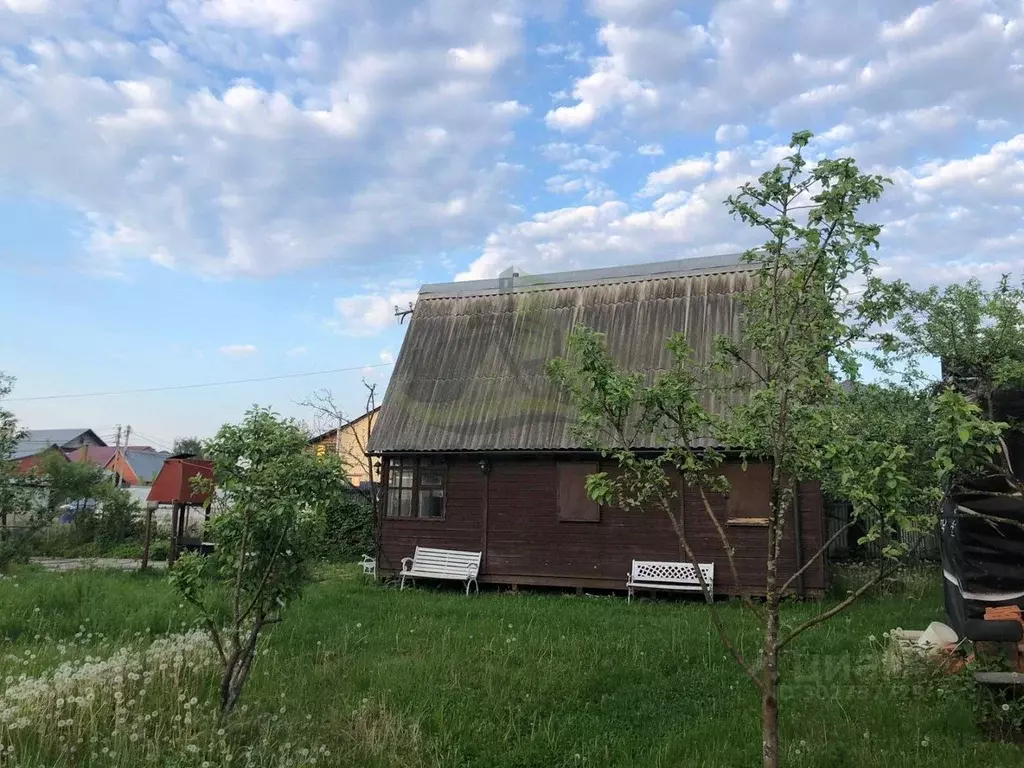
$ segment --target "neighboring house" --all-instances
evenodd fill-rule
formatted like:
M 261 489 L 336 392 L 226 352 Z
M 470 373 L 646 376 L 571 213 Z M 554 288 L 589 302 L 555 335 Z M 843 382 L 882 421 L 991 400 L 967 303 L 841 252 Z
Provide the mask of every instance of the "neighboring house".
M 566 352 L 566 338 L 577 323 L 605 333 L 611 353 L 621 366 L 653 375 L 670 364 L 665 341 L 676 331 L 684 331 L 698 358 L 707 358 L 715 334 L 741 336 L 740 292 L 750 285 L 753 270 L 733 256 L 518 278 L 423 286 L 368 448 L 384 465 L 378 559 L 381 572 L 394 573 L 417 546 L 482 551 L 481 583 L 624 589 L 632 559 L 680 561 L 679 543 L 664 513 L 627 511 L 595 504 L 584 493 L 586 475 L 614 467 L 573 438 L 570 402 L 548 379 L 547 361 Z M 767 464 L 751 464 L 746 471 L 735 458 L 722 466 L 733 490 L 711 498 L 734 546 L 739 583 L 732 577 L 721 543 L 697 496 L 677 478 L 684 528 L 700 562 L 715 563 L 715 593 L 764 592 L 771 469 Z M 822 546 L 823 514 L 819 485 L 805 482 L 797 491 L 797 513 L 787 523 L 780 572 L 790 574 Z M 820 557 L 796 584 L 806 595 L 821 596 L 826 586 L 826 569 Z M 725 404 L 710 401 L 709 408 L 721 413 Z M 737 366 L 734 376 L 748 375 Z
M 10 458 L 16 463 L 15 471 L 22 474 L 32 472 L 41 467 L 46 457 L 52 453 L 67 458 L 58 445 L 54 443 L 49 444 L 23 440 L 15 448 Z
M 349 479 L 355 487 L 362 487 L 370 481 L 370 467 L 366 449 L 371 433 L 376 424 L 380 409 L 378 407 L 341 426 L 314 437 L 310 441 L 319 455 L 328 452 L 337 453 L 342 457 Z M 378 483 L 381 477 L 379 467 L 373 466 L 373 481 Z
M 73 462 L 88 462 L 100 467 L 105 467 L 110 461 L 118 450 L 118 448 L 113 446 L 106 446 L 100 447 L 87 445 L 76 449 L 68 454 L 69 460 Z M 155 452 L 154 448 L 147 446 L 128 446 L 127 450 L 132 451 L 142 451 Z
M 149 485 L 153 483 L 170 454 L 149 449 L 141 450 L 129 448 L 117 450 L 104 466 L 105 469 L 115 474 L 121 483 L 128 486 Z
M 17 463 L 19 472 L 28 472 L 40 466 L 44 456 L 47 452 L 57 451 L 65 455 L 83 446 L 106 446 L 101 438 L 90 429 L 53 429 L 49 430 L 29 430 L 25 438 L 18 443 L 12 456 Z

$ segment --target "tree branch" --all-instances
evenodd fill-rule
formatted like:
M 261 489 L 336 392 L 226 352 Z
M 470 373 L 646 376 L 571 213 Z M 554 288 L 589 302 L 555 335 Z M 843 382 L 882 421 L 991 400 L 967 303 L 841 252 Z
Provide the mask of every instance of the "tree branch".
M 763 691 L 764 684 L 760 677 L 749 664 L 733 642 L 724 625 L 713 602 L 713 593 L 700 568 L 695 567 L 696 575 L 708 607 L 709 617 L 721 640 L 729 653 L 759 689 Z M 677 536 L 688 558 L 694 565 L 698 566 L 698 560 L 683 532 L 671 512 L 671 506 L 662 493 L 659 499 L 663 509 L 668 513 Z
M 805 631 L 814 627 L 840 613 L 848 607 L 869 589 L 876 584 L 883 578 L 898 569 L 894 568 L 888 571 L 880 569 L 878 573 L 840 603 L 830 609 L 815 616 L 799 625 L 786 636 L 778 645 L 778 649 L 780 650 Z
M 742 583 L 735 563 L 734 552 L 726 533 L 717 516 L 714 512 L 703 486 L 698 483 L 697 487 L 705 510 L 717 532 L 726 554 L 729 567 L 735 584 L 741 591 L 741 602 L 757 617 L 763 621 L 765 617 L 763 609 L 754 603 L 748 591 L 741 588 Z
M 854 525 L 856 521 L 851 519 L 831 536 L 819 550 L 810 558 L 793 574 L 785 581 L 780 589 L 780 594 L 784 595 L 788 588 L 801 576 L 806 572 L 815 561 L 826 553 L 829 547 Z

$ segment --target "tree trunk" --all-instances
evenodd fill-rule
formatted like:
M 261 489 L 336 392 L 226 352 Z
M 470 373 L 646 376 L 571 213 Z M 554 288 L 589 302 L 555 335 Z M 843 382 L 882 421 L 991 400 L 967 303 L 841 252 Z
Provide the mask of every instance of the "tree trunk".
M 763 768 L 778 768 L 780 747 L 779 720 L 778 648 L 778 606 L 771 606 L 763 653 L 764 669 L 764 687 L 762 691 L 762 722 Z

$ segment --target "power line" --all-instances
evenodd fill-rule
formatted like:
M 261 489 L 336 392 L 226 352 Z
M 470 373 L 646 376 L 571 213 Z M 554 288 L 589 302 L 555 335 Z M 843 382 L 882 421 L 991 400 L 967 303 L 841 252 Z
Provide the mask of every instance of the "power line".
M 11 398 L 6 398 L 3 402 L 20 402 L 112 396 L 203 388 L 298 378 L 347 372 L 369 368 L 375 368 L 394 365 L 389 362 L 335 369 L 243 379 L 212 382 L 187 384 L 113 391 L 71 394 L 65 394 Z

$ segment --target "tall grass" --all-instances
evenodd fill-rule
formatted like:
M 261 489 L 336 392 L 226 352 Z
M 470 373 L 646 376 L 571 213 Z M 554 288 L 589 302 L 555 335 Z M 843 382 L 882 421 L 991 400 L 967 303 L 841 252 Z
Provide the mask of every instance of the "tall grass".
M 62 663 L 111 658 L 123 647 L 141 665 L 140 680 L 122 684 L 122 702 L 132 695 L 144 720 L 136 742 L 129 741 L 136 715 L 117 723 L 116 687 L 106 688 L 104 710 L 60 744 L 61 727 L 53 722 L 0 736 L 5 748 L 13 739 L 16 751 L 2 764 L 39 766 L 222 765 L 470 766 L 729 766 L 757 764 L 760 753 L 757 693 L 725 654 L 710 629 L 705 608 L 694 601 L 665 599 L 626 606 L 622 598 L 486 593 L 468 599 L 456 591 L 426 587 L 403 592 L 367 585 L 349 569 L 328 573 L 268 636 L 239 711 L 226 723 L 218 724 L 214 710 L 215 671 L 204 660 L 161 678 L 158 659 L 163 647 L 201 642 L 187 633 L 194 619 L 161 578 L 112 573 L 25 574 L 0 582 L 0 676 L 43 678 Z M 942 616 L 938 580 L 928 589 L 876 597 L 795 643 L 783 672 L 783 736 L 788 766 L 1014 766 L 1024 764 L 1018 748 L 986 741 L 973 725 L 969 703 L 955 696 L 919 704 L 905 686 L 891 686 L 878 664 L 877 639 L 892 626 L 921 627 Z M 756 630 L 741 611 L 725 605 L 724 617 L 750 654 L 759 646 Z M 821 606 L 787 605 L 783 620 L 796 622 Z

